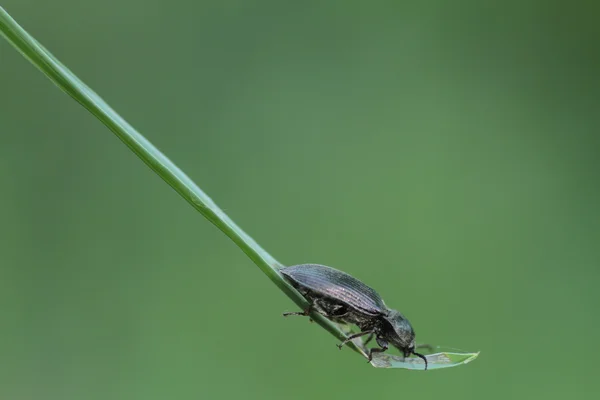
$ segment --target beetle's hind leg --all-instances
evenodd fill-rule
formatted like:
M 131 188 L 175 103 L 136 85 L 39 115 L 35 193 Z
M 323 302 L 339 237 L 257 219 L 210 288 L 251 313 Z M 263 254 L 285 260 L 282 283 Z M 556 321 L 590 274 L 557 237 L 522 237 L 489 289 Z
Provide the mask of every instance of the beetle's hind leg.
M 311 303 L 304 311 L 296 312 L 284 312 L 283 315 L 285 317 L 294 315 L 305 316 L 309 316 L 313 308 L 313 306 Z
M 363 331 L 365 332 L 360 332 L 349 336 L 341 343 L 336 346 L 341 350 L 344 345 L 349 342 L 356 338 L 369 334 L 371 335 L 375 332 L 373 331 Z
M 332 313 L 331 306 L 326 302 L 319 298 L 314 298 L 308 297 L 308 299 L 311 303 L 304 311 L 300 312 L 289 312 L 283 313 L 283 316 L 297 315 L 304 316 L 309 316 L 310 313 L 314 311 L 328 318 L 332 319 Z

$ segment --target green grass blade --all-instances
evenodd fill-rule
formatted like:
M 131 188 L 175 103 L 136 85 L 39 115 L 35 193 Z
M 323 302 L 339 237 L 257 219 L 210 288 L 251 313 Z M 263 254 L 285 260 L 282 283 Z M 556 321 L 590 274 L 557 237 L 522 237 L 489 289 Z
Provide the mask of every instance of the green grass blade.
M 86 85 L 28 33 L 0 6 L 0 33 L 7 41 L 56 85 L 80 104 L 105 125 L 145 163 L 200 213 L 223 232 L 291 299 L 301 308 L 306 308 L 309 304 L 295 289 L 284 280 L 278 270 L 282 265 L 278 262 L 239 227 L 181 170 L 151 143 L 120 116 L 90 88 Z M 416 364 L 408 359 L 399 361 L 396 356 L 384 355 L 373 360 L 372 364 L 377 367 L 414 369 Z M 320 315 L 312 313 L 311 317 L 321 326 L 341 341 L 347 336 L 338 326 Z M 438 355 L 432 355 L 427 358 L 437 356 L 445 367 L 463 364 L 475 358 L 472 353 L 457 354 L 451 357 L 444 353 L 438 353 L 445 355 L 446 359 Z M 364 346 L 358 340 L 348 344 L 352 349 L 366 357 Z
M 104 124 L 144 162 L 200 213 L 223 232 L 291 299 L 303 309 L 308 305 L 305 299 L 280 276 L 278 269 L 281 265 L 228 217 L 195 183 L 168 158 L 118 114 L 101 98 L 78 78 L 26 31 L 0 6 L 0 33 L 16 49 L 56 85 L 80 104 Z M 319 315 L 311 315 L 315 321 L 338 339 L 343 340 L 346 336 L 336 325 Z M 365 356 L 362 350 L 352 345 L 354 350 Z
M 427 355 L 426 356 L 428 363 L 428 370 L 440 369 L 453 367 L 469 363 L 479 356 L 479 352 L 475 353 L 466 353 L 443 352 Z M 424 370 L 425 364 L 422 359 L 415 357 L 410 357 L 406 358 L 390 354 L 382 353 L 376 353 L 370 364 L 377 368 L 398 368 L 416 370 Z

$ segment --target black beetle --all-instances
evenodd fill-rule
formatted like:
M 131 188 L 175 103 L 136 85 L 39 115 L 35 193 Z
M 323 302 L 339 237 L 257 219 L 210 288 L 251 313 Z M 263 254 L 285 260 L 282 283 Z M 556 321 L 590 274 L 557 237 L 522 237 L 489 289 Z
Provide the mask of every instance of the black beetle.
M 371 362 L 373 352 L 386 352 L 389 343 L 400 350 L 406 358 L 412 353 L 425 361 L 425 371 L 428 366 L 427 359 L 421 354 L 415 352 L 415 333 L 410 323 L 400 312 L 388 308 L 379 294 L 371 288 L 355 278 L 343 272 L 330 267 L 314 264 L 303 264 L 283 268 L 279 271 L 310 303 L 309 307 L 302 312 L 289 312 L 282 315 L 302 315 L 307 316 L 312 310 L 337 323 L 354 324 L 360 328 L 361 332 L 351 335 L 338 345 L 339 348 L 353 339 L 365 335 L 369 335 L 365 345 L 375 336 L 377 344 L 382 348 L 371 348 L 368 355 Z

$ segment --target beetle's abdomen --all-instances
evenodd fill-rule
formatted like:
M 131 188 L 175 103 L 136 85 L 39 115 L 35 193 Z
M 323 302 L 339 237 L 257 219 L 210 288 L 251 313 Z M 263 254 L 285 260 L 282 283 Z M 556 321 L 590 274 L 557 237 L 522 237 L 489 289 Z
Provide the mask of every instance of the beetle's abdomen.
M 293 283 L 298 288 L 305 288 L 321 296 L 331 298 L 338 302 L 345 304 L 354 309 L 375 315 L 385 313 L 387 309 L 382 299 L 376 291 L 355 278 L 343 272 L 330 267 L 314 264 L 302 264 L 281 269 L 281 273 Z

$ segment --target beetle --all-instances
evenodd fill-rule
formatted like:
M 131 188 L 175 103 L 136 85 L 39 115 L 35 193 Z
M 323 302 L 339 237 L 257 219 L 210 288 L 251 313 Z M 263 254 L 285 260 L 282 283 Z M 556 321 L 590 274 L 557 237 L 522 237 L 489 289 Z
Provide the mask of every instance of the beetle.
M 388 308 L 379 294 L 373 289 L 357 279 L 342 271 L 322 265 L 314 264 L 301 264 L 280 269 L 282 276 L 310 302 L 308 308 L 300 312 L 285 312 L 283 316 L 298 315 L 308 316 L 312 310 L 337 323 L 357 325 L 361 331 L 348 337 L 341 343 L 337 345 L 340 351 L 345 344 L 358 337 L 369 335 L 365 345 L 374 337 L 380 348 L 370 348 L 368 355 L 369 363 L 374 353 L 385 352 L 390 344 L 397 348 L 407 357 L 412 354 L 424 360 L 426 371 L 428 366 L 428 362 L 425 356 L 415 352 L 415 332 L 407 318 L 398 311 Z

